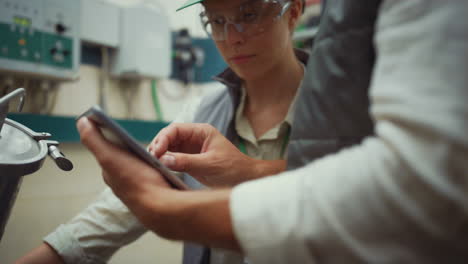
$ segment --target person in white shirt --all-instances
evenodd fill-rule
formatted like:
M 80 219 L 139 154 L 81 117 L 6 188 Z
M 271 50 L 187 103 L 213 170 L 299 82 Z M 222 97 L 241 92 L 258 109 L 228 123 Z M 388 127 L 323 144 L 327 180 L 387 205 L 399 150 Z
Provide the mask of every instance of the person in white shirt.
M 83 143 L 91 150 L 103 168 L 105 181 L 146 227 L 166 238 L 196 242 L 243 252 L 254 263 L 466 263 L 468 259 L 468 74 L 468 20 L 464 18 L 468 9 L 468 0 L 445 1 L 433 0 L 387 0 L 382 3 L 378 16 L 375 39 L 377 54 L 370 92 L 371 104 L 370 112 L 376 123 L 375 135 L 367 137 L 361 144 L 325 157 L 297 170 L 241 184 L 231 189 L 180 192 L 170 188 L 159 174 L 137 159 L 106 142 L 88 119 L 80 119 L 78 126 Z M 158 146 L 153 145 L 153 150 L 158 156 L 175 143 L 193 144 L 200 154 L 185 155 L 182 166 L 177 160 L 166 164 L 177 166 L 196 175 L 197 170 L 204 169 L 217 177 L 246 173 L 246 168 L 253 167 L 251 163 L 230 165 L 231 160 L 242 161 L 234 146 L 212 127 L 202 124 L 175 124 L 158 135 Z M 179 140 L 189 133 L 193 140 Z M 218 162 L 214 165 L 210 157 L 216 157 Z M 169 141 L 161 144 L 162 137 Z

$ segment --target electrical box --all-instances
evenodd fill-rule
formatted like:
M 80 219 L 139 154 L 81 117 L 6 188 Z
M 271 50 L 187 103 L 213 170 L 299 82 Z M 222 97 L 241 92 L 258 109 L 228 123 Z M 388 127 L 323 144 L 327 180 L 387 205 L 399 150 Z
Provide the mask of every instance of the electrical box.
M 117 47 L 119 44 L 119 28 L 118 30 L 120 8 L 116 5 L 103 0 L 81 0 L 81 41 L 97 45 L 103 45 L 109 47 Z
M 24 74 L 62 80 L 69 80 L 77 77 L 80 57 L 80 0 L 0 0 L 0 71 Z
M 169 77 L 172 66 L 171 57 L 171 35 L 168 18 L 162 8 L 154 3 L 145 3 L 137 2 L 136 4 L 128 5 L 122 8 L 120 14 L 120 23 L 119 46 L 113 53 L 111 58 L 112 62 L 112 74 L 117 77 L 122 78 L 162 78 Z

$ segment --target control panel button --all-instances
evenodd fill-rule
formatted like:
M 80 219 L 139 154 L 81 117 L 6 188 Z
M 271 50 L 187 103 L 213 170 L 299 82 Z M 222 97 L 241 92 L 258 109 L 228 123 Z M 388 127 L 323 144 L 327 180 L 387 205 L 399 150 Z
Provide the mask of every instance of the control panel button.
M 8 55 L 8 51 L 9 51 L 8 47 L 4 46 L 3 46 L 1 50 L 3 56 L 4 55 Z
M 58 23 L 55 25 L 55 29 L 57 33 L 62 34 L 66 32 L 67 31 L 67 27 L 63 24 L 62 23 Z
M 20 39 L 19 38 L 18 43 L 20 46 L 25 46 L 26 44 L 26 43 L 25 39 Z
M 53 56 L 53 60 L 56 62 L 60 63 L 64 62 L 64 57 L 62 53 L 57 53 Z
M 34 59 L 39 61 L 41 58 L 41 56 L 39 52 L 35 52 L 34 55 Z
M 26 49 L 22 49 L 20 52 L 22 57 L 27 57 L 28 55 L 28 50 Z
M 60 51 L 61 50 L 63 49 L 63 45 L 61 41 L 57 41 L 55 44 L 55 48 Z

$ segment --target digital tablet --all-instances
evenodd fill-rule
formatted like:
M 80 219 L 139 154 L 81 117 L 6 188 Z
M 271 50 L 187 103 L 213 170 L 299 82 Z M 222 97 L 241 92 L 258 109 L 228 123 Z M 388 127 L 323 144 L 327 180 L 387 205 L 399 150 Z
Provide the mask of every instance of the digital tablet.
M 103 111 L 97 106 L 93 106 L 88 110 L 77 118 L 76 121 L 82 117 L 86 117 L 95 123 L 101 131 L 102 135 L 110 142 L 132 153 L 148 164 L 150 165 L 163 175 L 163 176 L 172 187 L 182 190 L 186 190 L 191 189 L 182 180 L 138 143 L 134 138 L 115 121 L 112 119 Z

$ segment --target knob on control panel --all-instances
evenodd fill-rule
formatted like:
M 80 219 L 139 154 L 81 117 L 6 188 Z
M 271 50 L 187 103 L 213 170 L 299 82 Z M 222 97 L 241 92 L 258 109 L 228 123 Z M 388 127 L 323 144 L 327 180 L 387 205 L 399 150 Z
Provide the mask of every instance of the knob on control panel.
M 65 33 L 66 30 L 67 32 L 67 27 L 61 23 L 57 23 L 55 26 L 55 29 L 57 33 L 61 34 Z

